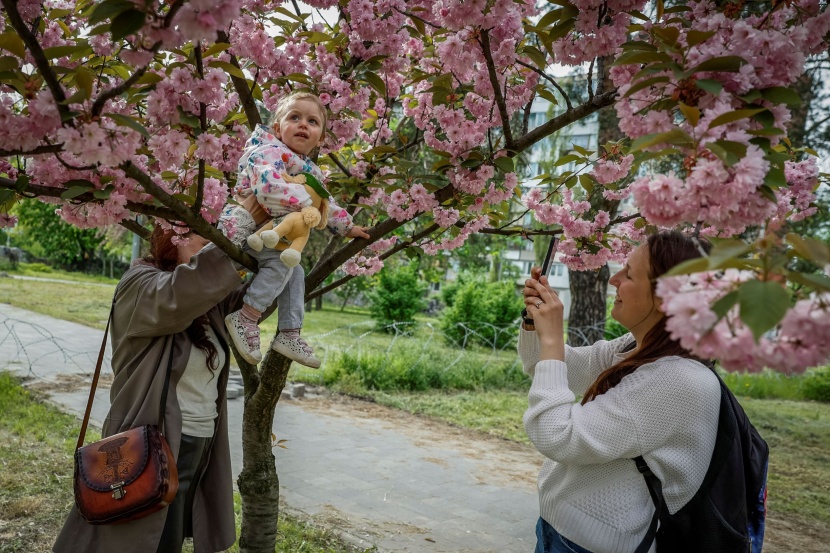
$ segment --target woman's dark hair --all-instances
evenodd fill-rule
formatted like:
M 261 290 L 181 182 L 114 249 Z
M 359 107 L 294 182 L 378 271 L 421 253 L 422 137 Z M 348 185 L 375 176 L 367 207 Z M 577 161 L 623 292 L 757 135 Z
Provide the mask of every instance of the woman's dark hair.
M 149 255 L 143 260 L 163 271 L 172 272 L 178 264 L 178 249 L 172 240 L 174 235 L 172 231 L 163 229 L 156 225 L 149 239 L 150 245 Z M 208 367 L 213 373 L 216 369 L 218 352 L 215 344 L 210 340 L 205 329 L 209 322 L 207 314 L 203 314 L 192 322 L 186 331 L 193 344 L 205 353 Z
M 632 373 L 640 366 L 668 356 L 675 356 L 698 359 L 680 345 L 678 341 L 672 339 L 665 326 L 665 314 L 645 335 L 639 347 L 631 355 L 602 372 L 586 392 L 582 401 L 583 405 L 617 385 L 626 376 Z M 646 244 L 649 262 L 649 276 L 653 294 L 656 288 L 656 280 L 675 266 L 687 260 L 701 257 L 703 251 L 708 253 L 711 248 L 710 243 L 704 239 L 690 237 L 675 231 L 666 231 L 648 236 Z

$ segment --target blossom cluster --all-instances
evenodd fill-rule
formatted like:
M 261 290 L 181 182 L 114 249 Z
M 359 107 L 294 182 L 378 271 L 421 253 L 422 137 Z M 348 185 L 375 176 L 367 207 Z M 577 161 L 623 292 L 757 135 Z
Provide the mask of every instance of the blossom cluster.
M 705 272 L 689 275 L 660 278 L 657 285 L 657 293 L 662 299 L 662 309 L 668 317 L 666 325 L 673 338 L 688 350 L 705 359 L 716 358 L 726 370 L 758 371 L 767 367 L 787 373 L 802 372 L 805 368 L 823 363 L 830 355 L 830 293 L 815 293 L 807 298 L 799 300 L 778 325 L 756 340 L 751 329 L 741 320 L 738 305 L 734 306 L 720 319 L 711 306 L 728 293 L 738 289 L 741 284 L 755 278 L 754 273 L 728 269 L 721 272 Z

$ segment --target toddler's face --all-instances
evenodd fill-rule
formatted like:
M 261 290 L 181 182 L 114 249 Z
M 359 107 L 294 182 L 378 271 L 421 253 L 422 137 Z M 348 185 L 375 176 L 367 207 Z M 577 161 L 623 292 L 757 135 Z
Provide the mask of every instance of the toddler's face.
M 275 135 L 295 153 L 307 156 L 316 146 L 322 142 L 323 128 L 323 117 L 317 104 L 311 100 L 299 99 L 292 102 L 284 116 L 275 124 L 274 129 Z

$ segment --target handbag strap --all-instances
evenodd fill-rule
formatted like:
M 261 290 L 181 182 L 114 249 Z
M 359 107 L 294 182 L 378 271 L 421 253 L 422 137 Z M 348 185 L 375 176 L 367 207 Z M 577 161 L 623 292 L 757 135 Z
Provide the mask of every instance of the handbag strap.
M 77 442 L 76 450 L 83 446 L 86 431 L 89 421 L 96 388 L 98 383 L 109 331 L 110 324 L 112 320 L 115 302 L 115 297 L 114 297 L 104 334 L 92 381 L 88 400 Z M 165 377 L 164 385 L 161 398 L 158 425 L 159 431 L 163 433 L 163 428 L 165 409 L 168 393 L 170 379 L 172 370 L 173 356 L 171 351 Z
M 649 490 L 650 495 L 655 506 L 655 511 L 646 535 L 635 551 L 635 553 L 646 553 L 648 552 L 655 537 L 658 525 L 659 518 L 665 508 L 665 503 L 662 491 L 662 485 L 660 481 L 650 469 L 642 456 L 639 456 L 634 459 L 638 469 L 643 476 Z
M 115 299 L 114 297 L 111 307 L 103 337 L 102 343 L 97 361 L 96 366 L 91 385 L 90 392 L 82 423 L 76 447 L 76 449 L 80 448 L 84 443 L 85 435 L 91 412 L 95 392 L 98 382 L 103 359 L 105 351 L 108 333 L 114 310 Z

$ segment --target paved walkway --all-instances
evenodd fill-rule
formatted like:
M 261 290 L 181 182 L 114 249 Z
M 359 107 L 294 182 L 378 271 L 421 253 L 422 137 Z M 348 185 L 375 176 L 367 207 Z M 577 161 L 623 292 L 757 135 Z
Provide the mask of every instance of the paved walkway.
M 343 532 L 349 539 L 384 552 L 496 553 L 531 552 L 535 543 L 533 531 L 538 512 L 534 480 L 542 457 L 525 447 L 497 439 L 470 439 L 467 433 L 400 412 L 361 402 L 312 396 L 302 399 L 281 399 L 276 410 L 274 433 L 288 448 L 274 448 L 282 495 L 289 509 L 303 512 L 330 528 Z M 90 376 L 103 335 L 101 331 L 0 304 L 0 368 L 31 379 L 28 384 L 50 393 L 53 401 L 69 412 L 82 413 L 85 406 Z M 108 407 L 108 389 L 97 390 L 92 419 L 99 427 Z M 230 430 L 234 473 L 241 469 L 241 439 L 239 431 Z M 241 399 L 229 400 L 230 429 L 240 428 L 243 406 Z M 101 374 L 110 373 L 108 364 Z

